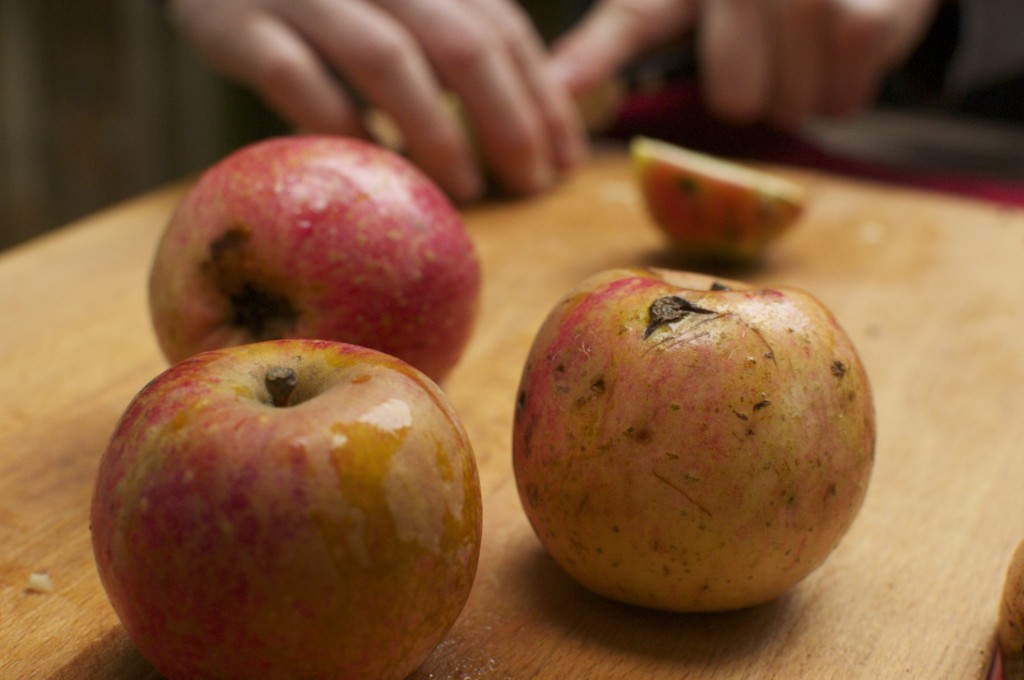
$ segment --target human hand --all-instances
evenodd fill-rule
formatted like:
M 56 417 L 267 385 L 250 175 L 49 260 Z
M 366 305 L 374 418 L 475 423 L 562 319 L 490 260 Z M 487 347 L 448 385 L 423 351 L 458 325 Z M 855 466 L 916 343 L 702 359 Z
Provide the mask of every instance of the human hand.
M 629 60 L 649 51 L 689 37 L 696 41 L 700 84 L 706 105 L 716 114 L 740 122 L 763 120 L 790 127 L 815 116 L 843 117 L 869 106 L 885 73 L 908 55 L 928 27 L 940 0 L 603 0 L 554 47 L 553 69 L 572 92 L 583 92 L 610 77 Z
M 549 73 L 543 46 L 523 12 L 509 0 L 169 0 L 170 15 L 204 58 L 222 73 L 252 88 L 277 112 L 301 130 L 365 136 L 360 100 L 388 115 L 401 132 L 409 156 L 457 200 L 471 200 L 481 193 L 484 180 L 462 122 L 446 102 L 446 90 L 459 97 L 493 176 L 511 193 L 529 193 L 544 189 L 563 171 L 575 166 L 583 152 L 583 129 L 568 93 Z

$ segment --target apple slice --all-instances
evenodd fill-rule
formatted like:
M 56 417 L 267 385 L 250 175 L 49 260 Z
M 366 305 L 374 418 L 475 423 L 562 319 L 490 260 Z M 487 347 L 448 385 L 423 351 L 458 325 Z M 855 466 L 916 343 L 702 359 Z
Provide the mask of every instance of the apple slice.
M 788 229 L 802 213 L 806 199 L 805 189 L 797 184 L 769 173 L 651 138 L 637 137 L 632 140 L 630 148 L 636 175 L 647 208 L 653 220 L 685 255 L 733 260 L 750 260 L 762 253 L 765 247 Z

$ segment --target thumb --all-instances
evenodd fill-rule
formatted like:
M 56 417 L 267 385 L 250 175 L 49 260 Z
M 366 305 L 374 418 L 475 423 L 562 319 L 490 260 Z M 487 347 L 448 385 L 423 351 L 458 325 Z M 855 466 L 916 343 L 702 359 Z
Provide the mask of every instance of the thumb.
M 694 22 L 696 10 L 696 0 L 602 0 L 575 26 L 556 42 L 552 49 L 550 67 L 554 78 L 573 94 L 583 93 L 612 77 L 624 65 L 634 58 L 648 51 L 662 46 L 690 31 Z

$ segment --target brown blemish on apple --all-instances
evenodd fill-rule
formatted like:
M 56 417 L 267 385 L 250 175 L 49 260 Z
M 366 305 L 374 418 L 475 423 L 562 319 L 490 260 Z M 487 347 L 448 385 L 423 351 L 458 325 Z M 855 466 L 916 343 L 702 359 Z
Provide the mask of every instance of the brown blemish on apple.
M 777 223 L 782 217 L 781 212 L 782 206 L 780 202 L 781 197 L 770 192 L 760 191 L 757 196 L 756 210 L 759 218 L 770 223 Z
M 732 290 L 731 287 L 725 284 L 718 281 L 715 281 L 711 283 L 709 290 L 714 291 L 727 291 Z
M 281 408 L 291 406 L 291 397 L 297 385 L 298 379 L 296 372 L 291 367 L 276 366 L 268 369 L 265 375 L 264 382 L 271 399 L 272 406 Z
M 771 405 L 771 402 L 763 392 L 761 400 L 753 405 L 753 409 L 755 412 L 767 407 Z
M 523 430 L 522 438 L 523 444 L 523 455 L 524 459 L 529 458 L 532 452 L 531 444 L 533 433 L 533 424 L 529 423 Z
M 526 485 L 526 493 L 528 504 L 532 507 L 537 507 L 541 501 L 541 495 L 536 485 L 532 483 Z
M 298 313 L 289 300 L 285 297 L 273 295 L 261 289 L 260 285 L 250 280 L 246 247 L 251 234 L 246 227 L 238 225 L 229 229 L 210 245 L 209 258 L 202 266 L 203 271 L 211 278 L 217 288 L 228 297 L 233 311 L 232 323 L 246 329 L 254 341 L 277 339 L 293 335 Z
M 706 516 L 711 517 L 712 515 L 709 509 L 694 499 L 687 491 L 664 476 L 656 472 L 652 472 L 652 475 L 657 479 L 668 486 L 672 489 L 677 492 L 693 505 L 699 509 Z
M 679 178 L 676 182 L 676 187 L 680 193 L 690 197 L 698 196 L 701 192 L 702 187 L 699 181 L 693 177 L 685 176 Z
M 716 314 L 716 312 L 698 306 L 680 296 L 664 296 L 655 300 L 649 307 L 649 321 L 643 335 L 644 340 L 648 338 L 661 326 L 678 321 L 691 314 Z
M 841 379 L 845 376 L 846 372 L 846 367 L 841 360 L 835 360 L 831 366 L 831 371 L 833 375 L 837 378 Z
M 650 430 L 644 427 L 639 427 L 631 426 L 626 429 L 624 433 L 626 437 L 638 443 L 649 443 L 652 439 L 652 434 Z

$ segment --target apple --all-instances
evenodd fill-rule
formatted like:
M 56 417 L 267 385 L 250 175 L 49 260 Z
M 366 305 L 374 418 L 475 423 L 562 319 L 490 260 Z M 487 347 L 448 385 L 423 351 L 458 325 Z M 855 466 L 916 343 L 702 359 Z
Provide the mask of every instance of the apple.
M 767 246 L 788 230 L 802 213 L 806 202 L 806 192 L 800 185 L 773 174 L 744 165 L 643 136 L 631 140 L 630 149 L 636 179 L 649 215 L 680 252 L 692 257 L 740 261 L 753 259 L 763 253 Z
M 603 271 L 584 280 L 554 307 L 538 331 L 525 363 L 516 401 L 513 434 L 513 464 L 518 491 L 525 513 L 547 552 L 576 580 L 599 595 L 632 604 L 673 611 L 715 611 L 745 607 L 775 599 L 821 564 L 850 527 L 865 497 L 874 460 L 875 416 L 868 377 L 849 338 L 821 302 L 796 288 L 760 288 L 686 272 L 638 268 Z
M 455 411 L 435 383 L 401 360 L 365 347 L 320 340 L 284 339 L 207 351 L 171 366 L 137 394 L 120 419 L 100 463 L 91 506 L 91 529 L 96 567 L 112 606 L 140 651 L 168 680 L 312 678 L 403 678 L 413 671 L 445 636 L 463 608 L 475 576 L 481 540 L 481 495 L 472 447 Z
M 405 159 L 378 145 L 350 138 L 311 135 L 271 138 L 240 148 L 205 171 L 178 204 L 157 247 L 149 278 L 149 307 L 158 343 L 171 364 L 201 351 L 283 337 L 327 339 L 371 347 L 402 359 L 441 382 L 456 364 L 469 339 L 480 299 L 481 273 L 474 245 L 457 210 L 432 180 Z
M 1017 547 L 1011 559 L 1003 588 L 998 627 L 998 638 L 1003 677 L 1007 680 L 1024 680 L 1024 540 Z

